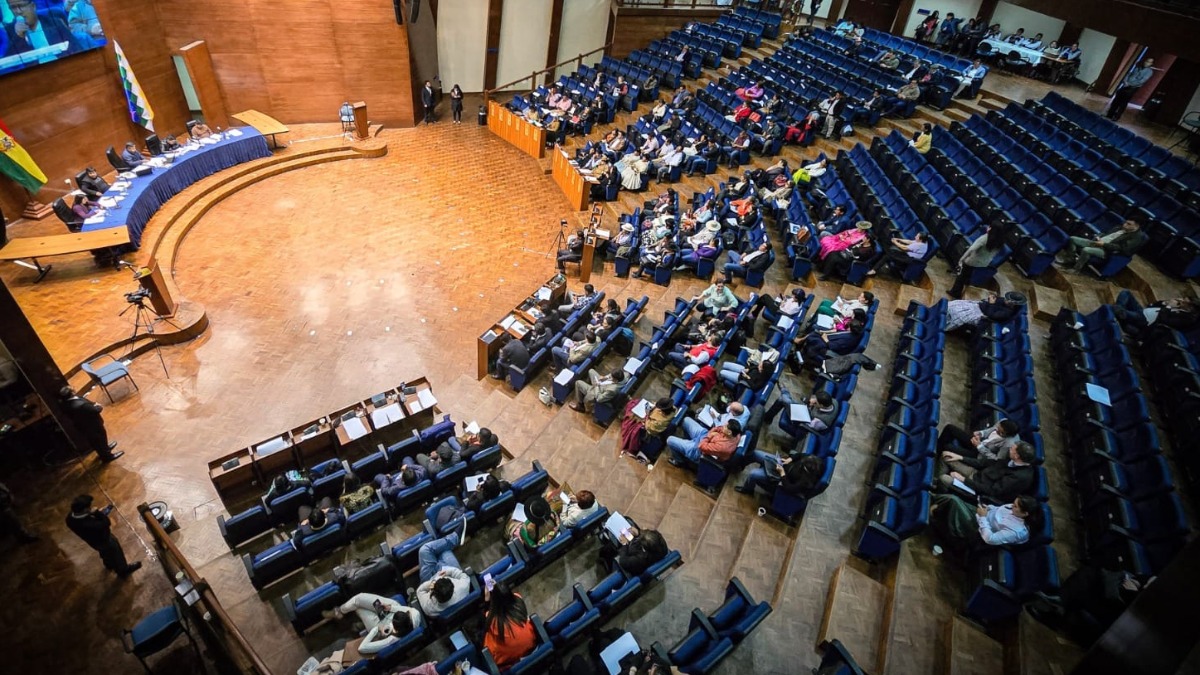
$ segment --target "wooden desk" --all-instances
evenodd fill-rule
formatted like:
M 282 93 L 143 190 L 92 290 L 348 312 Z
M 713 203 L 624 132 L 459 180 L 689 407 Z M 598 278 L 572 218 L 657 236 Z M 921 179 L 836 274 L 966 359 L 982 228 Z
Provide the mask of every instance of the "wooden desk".
M 589 175 L 583 174 L 562 146 L 556 146 L 551 157 L 551 171 L 553 179 L 563 192 L 573 209 L 577 211 L 588 210 L 590 202 L 591 186 L 597 181 Z
M 364 438 L 369 438 L 373 430 L 366 410 L 360 402 L 352 405 L 330 414 L 329 418 L 334 429 L 335 435 L 340 448 L 347 448 L 353 444 L 359 442 Z M 361 423 L 364 433 L 352 436 L 351 432 L 346 428 L 347 423 L 354 426 Z M 354 412 L 354 417 L 344 421 L 343 415 Z
M 489 104 L 488 113 L 488 129 L 498 136 L 532 157 L 541 159 L 545 153 L 546 130 L 528 121 L 522 116 L 518 115 L 496 101 L 492 100 Z
M 580 263 L 580 281 L 583 283 L 589 283 L 594 261 L 596 247 L 606 245 L 609 237 L 596 230 L 590 230 L 585 235 L 585 242 Z
M 258 480 L 250 450 L 249 448 L 243 448 L 208 462 L 210 479 L 222 500 L 234 501 L 237 497 L 251 493 Z M 236 466 L 226 469 L 222 466 L 227 462 L 234 459 L 238 460 Z
M 233 118 L 250 126 L 266 136 L 270 136 L 274 147 L 279 148 L 275 135 L 289 132 L 289 128 L 284 124 L 265 114 L 255 110 L 248 110 L 232 115 Z
M 506 333 L 517 339 L 522 339 L 537 318 L 529 311 L 541 300 L 536 296 L 543 288 L 548 289 L 550 302 L 552 306 L 560 305 L 566 293 L 566 280 L 563 275 L 557 274 L 549 280 L 532 295 L 526 299 L 480 336 L 477 341 L 477 379 L 482 379 L 488 375 L 490 362 L 494 361 L 505 340 L 501 339 Z M 510 317 L 514 317 L 510 326 L 502 325 Z
M 38 272 L 36 282 L 40 282 L 52 269 L 52 265 L 42 266 L 37 258 L 84 252 L 127 244 L 130 240 L 129 230 L 124 227 L 112 227 L 92 231 L 40 237 L 26 237 L 11 239 L 0 251 L 0 260 L 9 260 Z M 32 259 L 33 265 L 22 261 L 26 258 Z
M 310 467 L 323 461 L 337 457 L 337 446 L 335 434 L 332 426 L 325 416 L 317 420 L 297 427 L 289 432 L 297 458 L 302 467 Z

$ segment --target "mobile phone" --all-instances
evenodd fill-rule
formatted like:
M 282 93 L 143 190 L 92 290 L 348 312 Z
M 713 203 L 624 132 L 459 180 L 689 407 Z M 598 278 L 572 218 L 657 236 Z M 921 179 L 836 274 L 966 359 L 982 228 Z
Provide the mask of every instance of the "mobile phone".
M 484 586 L 487 591 L 492 591 L 495 585 L 495 581 L 493 576 L 489 573 L 483 575 Z
M 375 600 L 373 604 L 374 609 L 380 617 L 384 616 L 387 612 L 381 600 Z
M 106 516 L 110 514 L 114 508 L 114 505 L 110 503 L 101 510 L 101 513 Z

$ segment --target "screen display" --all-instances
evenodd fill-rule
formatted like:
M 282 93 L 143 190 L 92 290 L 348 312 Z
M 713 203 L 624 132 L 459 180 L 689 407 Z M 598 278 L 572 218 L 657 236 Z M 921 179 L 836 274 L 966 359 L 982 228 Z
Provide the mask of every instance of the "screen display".
M 93 4 L 93 0 L 0 0 L 0 75 L 6 74 L 56 60 L 105 45 L 107 41 Z

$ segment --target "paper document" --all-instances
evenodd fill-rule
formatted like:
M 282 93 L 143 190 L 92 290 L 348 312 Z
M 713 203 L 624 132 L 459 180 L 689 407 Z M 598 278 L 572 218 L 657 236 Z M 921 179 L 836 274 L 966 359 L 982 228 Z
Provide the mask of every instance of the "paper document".
M 1110 392 L 1107 388 L 1090 383 L 1086 383 L 1086 390 L 1087 396 L 1092 400 L 1107 406 L 1111 406 Z
M 711 405 L 706 405 L 697 415 L 697 420 L 702 424 L 711 428 L 715 423 L 719 415 Z
M 596 236 L 600 238 L 607 239 L 611 238 L 611 232 L 606 229 L 596 228 L 595 231 Z
M 957 479 L 953 479 L 952 485 L 956 488 L 972 495 L 976 494 L 975 490 L 970 487 L 961 481 Z
M 623 368 L 624 372 L 630 375 L 634 375 L 641 366 L 643 361 L 636 358 L 630 357 Z
M 98 201 L 101 207 L 107 208 L 111 208 L 117 205 L 117 201 L 114 197 L 101 197 Z
M 550 300 L 552 293 L 550 288 L 543 286 L 536 291 L 535 295 L 538 300 Z
M 465 432 L 469 434 L 478 434 L 480 430 L 480 427 L 477 422 L 473 420 L 465 428 Z
M 605 522 L 605 528 L 615 537 L 619 539 L 624 536 L 629 534 L 632 526 L 625 517 L 615 510 Z
M 562 385 L 566 385 L 570 384 L 575 374 L 575 373 L 568 368 L 564 368 L 554 377 L 554 383 Z
M 422 389 L 417 392 L 419 402 L 423 410 L 424 409 L 429 409 L 436 405 L 437 401 L 430 388 Z
M 816 325 L 818 329 L 826 330 L 834 327 L 834 320 L 832 316 L 821 314 L 816 316 Z
M 456 631 L 449 638 L 453 647 L 457 650 L 466 647 L 469 643 L 468 639 L 462 631 Z
M 779 318 L 776 325 L 781 329 L 787 331 L 795 322 L 793 318 L 782 314 Z
M 105 214 L 101 213 L 85 219 L 84 224 L 97 224 L 105 222 Z
M 807 405 L 803 404 L 791 404 L 789 412 L 792 422 L 807 423 L 812 421 L 811 415 Z
M 510 314 L 501 321 L 499 325 L 506 330 L 510 328 L 517 320 L 513 314 Z
M 261 456 L 268 455 L 288 447 L 288 442 L 281 436 L 269 440 L 259 445 L 255 448 L 255 452 Z
M 480 485 L 486 480 L 489 474 L 485 473 L 480 475 L 469 476 L 464 479 L 465 483 L 464 484 L 466 492 L 470 493 L 476 491 Z
M 845 306 L 844 301 L 839 295 L 836 300 L 832 303 L 831 308 L 836 312 L 840 314 L 842 313 Z
M 383 427 L 400 420 L 406 417 L 400 404 L 397 402 L 375 410 L 371 414 L 372 423 L 376 429 Z
M 643 399 L 631 410 L 637 417 L 644 419 L 647 417 L 651 407 L 649 400 Z
M 518 503 L 515 507 L 510 519 L 521 522 L 527 522 L 528 520 L 525 511 L 524 504 Z
M 354 440 L 365 436 L 369 431 L 359 417 L 356 416 L 344 421 L 342 425 L 346 433 L 350 440 Z
M 633 635 L 627 631 L 617 640 L 604 649 L 600 654 L 601 660 L 604 664 L 607 671 L 610 675 L 617 675 L 621 674 L 620 660 L 628 655 L 640 653 L 641 649 Z

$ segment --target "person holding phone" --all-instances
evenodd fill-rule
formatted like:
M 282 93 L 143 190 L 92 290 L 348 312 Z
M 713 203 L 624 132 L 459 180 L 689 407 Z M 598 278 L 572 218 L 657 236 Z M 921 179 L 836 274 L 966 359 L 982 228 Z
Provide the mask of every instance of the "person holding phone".
M 423 619 L 420 611 L 387 597 L 366 592 L 357 594 L 341 605 L 333 609 L 321 612 L 324 618 L 336 620 L 352 613 L 356 614 L 367 631 L 357 650 L 363 654 L 374 654 L 398 641 L 423 624 Z
M 112 503 L 101 509 L 91 509 L 94 499 L 91 495 L 84 494 L 76 497 L 71 504 L 71 512 L 66 519 L 67 527 L 88 545 L 99 553 L 106 569 L 117 573 L 120 578 L 126 578 L 143 566 L 141 562 L 128 563 L 120 543 L 112 533 L 109 515 L 113 509 Z

